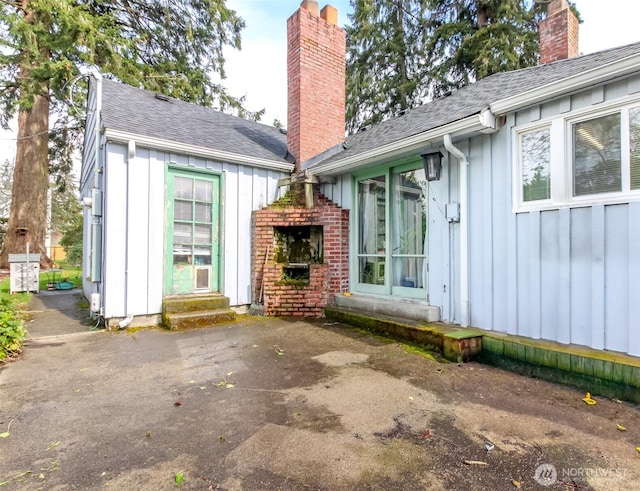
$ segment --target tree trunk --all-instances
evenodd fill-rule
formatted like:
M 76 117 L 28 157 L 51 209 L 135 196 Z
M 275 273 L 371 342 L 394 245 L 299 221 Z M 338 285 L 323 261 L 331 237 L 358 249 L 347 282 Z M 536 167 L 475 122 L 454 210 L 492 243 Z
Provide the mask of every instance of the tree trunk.
M 47 198 L 49 185 L 48 158 L 49 102 L 47 95 L 36 95 L 32 109 L 20 110 L 18 117 L 18 136 L 16 157 L 13 177 L 11 207 L 4 245 L 0 257 L 0 268 L 8 269 L 8 253 L 26 253 L 26 244 L 30 243 L 30 252 L 41 254 L 40 268 L 46 269 L 52 266 L 45 247 L 45 238 L 47 231 Z

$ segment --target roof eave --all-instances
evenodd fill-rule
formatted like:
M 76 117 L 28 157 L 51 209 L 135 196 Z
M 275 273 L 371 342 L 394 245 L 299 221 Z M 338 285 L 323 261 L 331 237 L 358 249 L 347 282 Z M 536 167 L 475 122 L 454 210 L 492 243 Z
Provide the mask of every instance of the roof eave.
M 402 139 L 393 142 L 334 162 L 312 166 L 308 170 L 315 175 L 326 176 L 343 174 L 364 166 L 372 165 L 403 157 L 409 154 L 418 152 L 428 145 L 437 144 L 442 140 L 445 134 L 449 134 L 453 137 L 468 134 L 487 129 L 487 125 L 483 124 L 483 111 L 460 120 Z
M 230 152 L 170 141 L 113 129 L 105 128 L 104 133 L 107 140 L 112 142 L 125 143 L 133 141 L 138 145 L 155 149 L 198 157 L 211 159 L 227 163 L 252 166 L 277 171 L 290 173 L 294 170 L 294 165 L 290 163 L 238 154 Z
M 567 94 L 585 88 L 616 78 L 624 77 L 638 71 L 640 67 L 640 53 L 638 53 L 615 61 L 548 84 L 544 85 L 523 93 L 491 103 L 490 108 L 494 114 L 501 115 Z

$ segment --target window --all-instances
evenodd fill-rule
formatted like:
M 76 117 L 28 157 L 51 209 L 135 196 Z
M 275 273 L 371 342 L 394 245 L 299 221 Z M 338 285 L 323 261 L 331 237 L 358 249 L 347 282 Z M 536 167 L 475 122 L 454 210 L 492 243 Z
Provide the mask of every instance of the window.
M 361 176 L 356 182 L 357 202 L 357 275 L 355 279 L 358 291 L 396 295 L 401 297 L 426 298 L 428 269 L 427 250 L 428 185 L 422 163 L 414 159 L 404 164 L 378 172 L 374 171 Z
M 520 135 L 520 165 L 522 192 L 522 199 L 524 202 L 551 199 L 550 183 L 551 181 L 550 172 L 550 132 L 549 128 L 546 128 L 529 132 Z
M 564 118 L 560 117 L 516 128 L 514 134 L 514 158 L 515 164 L 513 196 L 515 212 L 539 209 L 552 209 L 561 206 L 600 203 L 625 202 L 631 199 L 640 199 L 640 106 L 636 100 L 633 104 L 620 104 L 596 111 L 592 109 Z
M 640 107 L 634 107 L 629 110 L 630 154 L 630 190 L 640 190 Z
M 621 191 L 621 129 L 620 113 L 608 115 L 573 124 L 573 158 L 574 196 L 580 196 Z

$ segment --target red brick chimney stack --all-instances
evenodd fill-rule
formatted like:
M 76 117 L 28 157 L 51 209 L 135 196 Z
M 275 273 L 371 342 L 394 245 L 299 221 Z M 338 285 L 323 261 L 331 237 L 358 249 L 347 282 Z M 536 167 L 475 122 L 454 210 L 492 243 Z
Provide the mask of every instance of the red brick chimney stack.
M 539 25 L 540 47 L 540 64 L 548 63 L 559 60 L 575 57 L 579 55 L 578 34 L 579 26 L 579 22 L 576 16 L 571 10 L 567 0 L 552 0 L 547 6 L 547 16 Z
M 336 8 L 326 5 L 318 15 L 318 3 L 314 0 L 303 0 L 299 8 L 287 21 L 288 104 L 287 143 L 289 151 L 296 159 L 296 170 L 300 171 L 300 163 L 342 142 L 345 135 L 345 95 L 346 33 L 337 26 L 338 17 Z

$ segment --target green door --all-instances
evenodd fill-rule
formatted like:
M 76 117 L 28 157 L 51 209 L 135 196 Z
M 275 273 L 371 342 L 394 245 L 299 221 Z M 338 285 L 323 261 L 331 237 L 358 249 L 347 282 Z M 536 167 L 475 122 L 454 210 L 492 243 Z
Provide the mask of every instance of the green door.
M 166 233 L 164 291 L 166 295 L 219 291 L 220 287 L 219 242 L 220 176 L 203 172 L 194 172 L 169 166 L 167 176 L 166 209 Z

